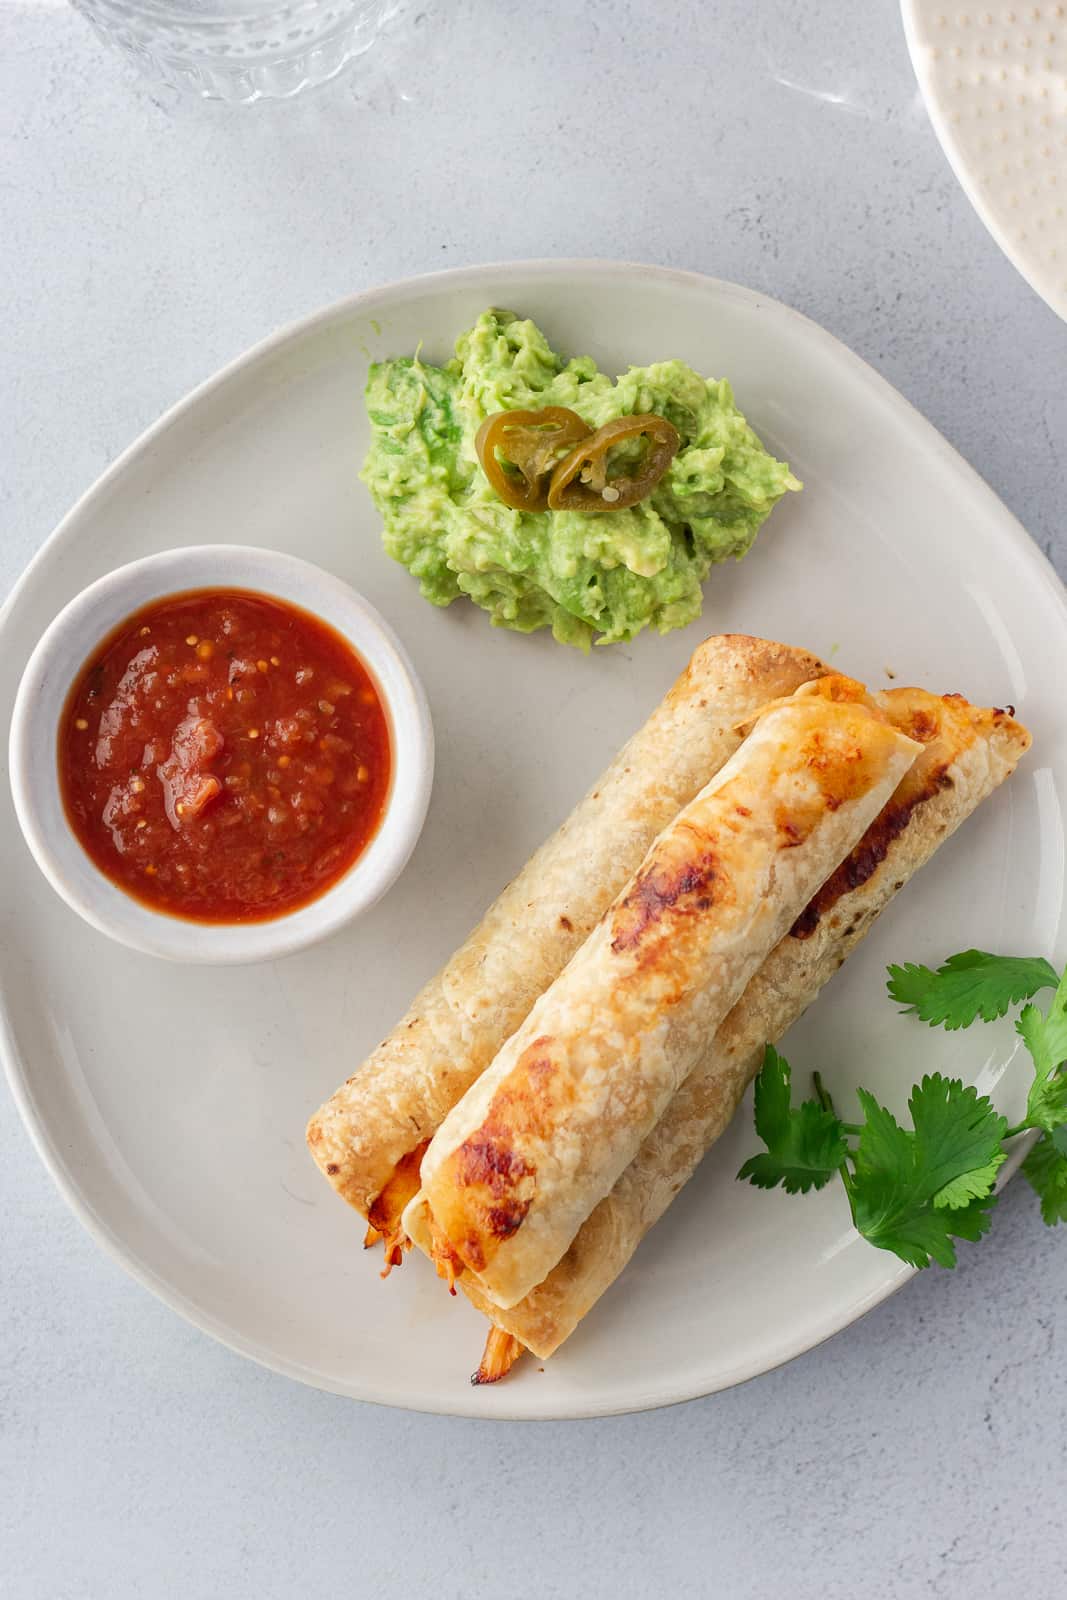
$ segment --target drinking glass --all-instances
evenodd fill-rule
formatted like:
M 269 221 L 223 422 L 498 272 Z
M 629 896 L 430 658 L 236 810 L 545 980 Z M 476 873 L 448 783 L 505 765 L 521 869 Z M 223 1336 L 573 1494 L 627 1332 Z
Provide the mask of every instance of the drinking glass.
M 103 38 L 124 48 L 153 78 L 203 97 L 238 102 L 290 97 L 308 86 L 326 81 L 373 44 L 383 23 L 399 8 L 396 0 L 246 0 L 72 0 Z

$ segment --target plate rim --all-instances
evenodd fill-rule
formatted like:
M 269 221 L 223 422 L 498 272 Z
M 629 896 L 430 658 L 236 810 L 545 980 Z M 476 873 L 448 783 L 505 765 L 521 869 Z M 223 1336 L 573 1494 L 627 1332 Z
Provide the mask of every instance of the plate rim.
M 939 94 L 935 90 L 922 53 L 929 48 L 920 36 L 923 0 L 900 0 L 902 22 L 910 60 L 924 107 L 942 152 L 967 199 L 996 245 L 1029 287 L 1050 310 L 1062 320 L 1067 321 L 1067 298 L 1046 282 L 1045 274 L 1034 269 L 1020 252 L 977 183 L 958 143 L 953 136 L 952 127 Z
M 385 282 L 340 298 L 281 327 L 237 355 L 178 400 L 132 442 L 79 497 L 34 554 L 0 609 L 0 640 L 39 568 L 75 538 L 80 521 L 140 453 L 150 448 L 190 411 L 263 358 L 357 312 L 436 289 L 460 288 L 491 275 L 555 278 L 591 274 L 677 286 L 739 300 L 802 327 L 805 337 L 823 346 L 877 397 L 923 438 L 931 454 L 962 478 L 988 503 L 1013 550 L 1058 610 L 1067 633 L 1067 592 L 1054 568 L 1015 515 L 980 474 L 920 411 L 868 362 L 812 318 L 765 292 L 698 272 L 639 262 L 582 257 L 517 259 L 450 268 Z M 759 1377 L 812 1350 L 861 1318 L 914 1277 L 915 1269 L 900 1263 L 875 1290 L 843 1306 L 815 1335 L 802 1331 L 785 1340 L 771 1361 L 757 1356 L 750 1364 L 702 1382 L 697 1390 L 684 1383 L 637 1389 L 632 1398 L 567 1404 L 564 1395 L 543 1409 L 512 1408 L 501 1390 L 502 1407 L 488 1416 L 463 1404 L 465 1385 L 457 1382 L 456 1399 L 415 1395 L 411 1400 L 376 1391 L 359 1377 L 344 1384 L 280 1356 L 235 1331 L 167 1281 L 93 1210 L 35 1106 L 31 1069 L 18 1050 L 0 990 L 0 1060 L 13 1099 L 31 1143 L 67 1205 L 97 1245 L 130 1276 L 188 1322 L 230 1350 L 280 1375 L 349 1399 L 423 1413 L 496 1421 L 560 1421 L 637 1413 L 705 1397 Z M 1029 1144 L 1021 1140 L 1001 1171 L 1004 1182 L 1018 1169 Z

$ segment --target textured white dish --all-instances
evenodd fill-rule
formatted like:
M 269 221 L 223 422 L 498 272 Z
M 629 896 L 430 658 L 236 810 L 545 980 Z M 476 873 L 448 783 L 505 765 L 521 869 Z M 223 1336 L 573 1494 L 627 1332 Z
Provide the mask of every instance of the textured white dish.
M 12 717 L 9 753 L 12 795 L 25 839 L 50 884 L 90 925 L 135 950 L 177 961 L 237 963 L 275 959 L 316 943 L 373 906 L 391 886 L 410 857 L 426 815 L 433 775 L 433 732 L 426 697 L 401 643 L 372 607 L 337 577 L 293 556 L 249 546 L 218 544 L 181 548 L 134 561 L 97 580 L 65 606 L 39 640 L 19 685 Z M 131 613 L 167 595 L 208 587 L 247 589 L 286 600 L 328 623 L 354 647 L 376 681 L 391 731 L 392 778 L 385 816 L 361 856 L 327 892 L 290 914 L 263 922 L 215 925 L 165 915 L 132 898 L 99 871 L 79 843 L 65 817 L 56 762 L 57 729 L 70 686 L 95 647 Z
M 0 692 L 6 715 L 20 671 L 44 624 L 73 593 L 119 562 L 216 531 L 303 554 L 355 584 L 398 629 L 429 692 L 438 736 L 435 798 L 410 869 L 372 914 L 325 945 L 269 966 L 222 970 L 167 967 L 103 941 L 55 899 L 24 849 L 5 788 L 0 794 L 0 1041 L 15 1095 L 43 1157 L 78 1216 L 127 1268 L 193 1321 L 242 1352 L 304 1381 L 358 1397 L 438 1411 L 503 1418 L 594 1415 L 672 1402 L 739 1382 L 801 1352 L 869 1309 L 909 1275 L 896 1259 L 857 1240 L 835 1188 L 803 1200 L 737 1185 L 733 1174 L 754 1143 L 745 1110 L 621 1279 L 552 1363 L 525 1362 L 498 1388 L 469 1389 L 485 1325 L 463 1300 L 450 1301 L 423 1262 L 411 1259 L 384 1286 L 360 1248 L 360 1222 L 327 1188 L 303 1148 L 304 1119 L 374 1043 L 658 699 L 706 632 L 740 629 L 800 642 L 879 686 L 887 675 L 1018 707 L 1036 742 L 1021 770 L 918 877 L 788 1040 L 797 1068 L 820 1065 L 841 1104 L 859 1080 L 899 1110 L 921 1061 L 964 1076 L 1018 1113 L 1026 1081 L 1010 1025 L 937 1035 L 897 1016 L 883 994 L 887 960 L 935 958 L 972 943 L 1065 957 L 1063 808 L 1067 795 L 1067 736 L 1060 697 L 1067 622 L 1062 586 L 1010 514 L 946 442 L 870 369 L 813 323 L 752 291 L 664 269 L 567 262 L 468 269 L 376 291 L 333 307 L 249 354 L 163 419 L 82 501 L 28 571 L 7 606 L 0 631 Z M 807 485 L 778 509 L 746 561 L 712 574 L 702 624 L 581 658 L 546 639 L 494 631 L 474 608 L 434 611 L 379 549 L 376 515 L 354 476 L 367 438 L 358 398 L 369 359 L 415 349 L 439 359 L 478 311 L 495 302 L 536 316 L 560 348 L 590 352 L 607 368 L 674 355 L 731 378 L 753 424 Z
M 1028 282 L 1061 317 L 1067 319 L 1067 5 L 1055 0 L 1034 4 L 997 1 L 961 8 L 936 0 L 901 0 L 906 36 L 922 94 L 942 147 L 967 195 L 997 243 Z

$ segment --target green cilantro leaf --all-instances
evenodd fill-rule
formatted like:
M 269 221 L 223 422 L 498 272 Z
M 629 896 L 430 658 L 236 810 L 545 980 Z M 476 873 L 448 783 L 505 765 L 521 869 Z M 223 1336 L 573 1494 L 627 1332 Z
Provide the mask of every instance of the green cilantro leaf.
M 873 1245 L 892 1251 L 914 1267 L 928 1267 L 932 1258 L 948 1268 L 956 1264 L 953 1237 L 976 1241 L 987 1230 L 996 1174 L 1005 1157 L 1001 1145 L 1008 1124 L 987 1099 L 958 1080 L 948 1080 L 937 1074 L 925 1077 L 913 1091 L 909 1104 L 915 1132 L 902 1129 L 890 1112 L 865 1090 L 858 1091 L 864 1119 L 855 1155 L 854 1175 L 846 1180 L 855 1226 Z
M 992 1193 L 997 1171 L 1007 1157 L 1001 1146 L 1009 1124 L 986 1096 L 980 1096 L 973 1086 L 964 1086 L 961 1081 L 934 1074 L 926 1076 L 912 1091 L 909 1104 L 914 1126 L 916 1169 L 936 1208 L 955 1209 Z
M 1045 1016 L 1033 1005 L 1026 1006 L 1020 1015 L 1016 1025 L 1033 1059 L 1035 1077 L 1028 1096 L 1026 1120 L 1032 1125 L 1051 1132 L 1067 1121 L 1067 1073 L 1063 1070 L 1067 1062 L 1067 971 Z
M 1001 1151 L 984 1166 L 963 1174 L 953 1180 L 934 1196 L 935 1207 L 953 1210 L 968 1206 L 972 1200 L 984 1198 L 992 1192 L 999 1169 L 1006 1159 L 1006 1152 Z
M 737 1176 L 767 1190 L 781 1184 L 788 1193 L 806 1193 L 827 1184 L 843 1164 L 847 1151 L 842 1125 L 831 1111 L 824 1110 L 816 1100 L 809 1100 L 794 1108 L 791 1102 L 791 1072 L 788 1062 L 770 1045 L 766 1047 L 763 1065 L 755 1084 L 755 1127 L 768 1149 L 745 1161 Z
M 1044 1134 L 1033 1147 L 1022 1164 L 1021 1170 L 1040 1200 L 1042 1218 L 1050 1227 L 1067 1220 L 1067 1137 L 1063 1137 L 1067 1132 L 1062 1126 L 1055 1134 Z
M 1011 1005 L 1057 985 L 1058 976 L 1051 964 L 1042 958 L 1006 957 L 971 949 L 951 957 L 936 970 L 915 964 L 890 965 L 888 990 L 891 997 L 927 1024 L 953 1030 L 970 1026 L 978 1017 L 987 1022 L 1003 1016 Z

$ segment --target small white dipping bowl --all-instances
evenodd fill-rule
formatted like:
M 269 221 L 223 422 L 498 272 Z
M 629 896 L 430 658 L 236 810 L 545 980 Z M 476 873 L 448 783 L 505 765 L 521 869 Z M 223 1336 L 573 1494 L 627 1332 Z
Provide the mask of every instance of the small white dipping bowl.
M 40 868 L 61 897 L 92 926 L 129 947 L 170 960 L 201 963 L 245 963 L 278 958 L 324 938 L 371 907 L 393 883 L 409 859 L 423 825 L 432 785 L 434 754 L 432 723 L 425 694 L 403 646 L 377 611 L 345 583 L 310 563 L 269 550 L 233 544 L 180 548 L 131 563 L 98 580 L 68 604 L 48 628 L 30 658 L 18 690 L 10 733 L 10 773 L 15 807 L 24 836 Z M 318 898 L 288 913 L 266 921 L 224 924 L 195 921 L 157 911 L 123 891 L 96 868 L 69 825 L 60 793 L 57 756 L 60 719 L 70 690 L 89 657 L 112 630 L 144 606 L 173 594 L 208 588 L 247 590 L 291 603 L 327 623 L 355 649 L 376 684 L 387 719 L 392 749 L 391 782 L 380 827 L 350 869 Z

